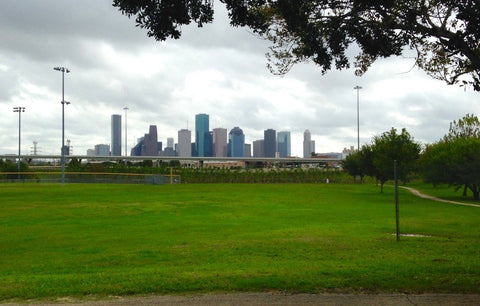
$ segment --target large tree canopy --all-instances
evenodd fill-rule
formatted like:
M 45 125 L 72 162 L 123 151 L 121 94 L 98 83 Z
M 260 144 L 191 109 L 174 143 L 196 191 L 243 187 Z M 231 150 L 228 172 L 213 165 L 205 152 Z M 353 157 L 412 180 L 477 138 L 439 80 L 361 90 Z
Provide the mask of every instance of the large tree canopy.
M 477 116 L 468 114 L 457 121 L 453 121 L 450 125 L 449 132 L 444 138 L 436 143 L 427 146 L 421 156 L 420 161 L 420 166 L 421 172 L 425 180 L 434 184 L 446 183 L 460 188 L 464 188 L 463 195 L 466 196 L 467 189 L 471 190 L 475 200 L 480 200 L 480 122 Z
M 358 74 L 363 74 L 376 59 L 402 54 L 408 47 L 416 52 L 415 64 L 435 78 L 443 80 L 449 84 L 472 85 L 475 90 L 480 91 L 480 1 L 476 0 L 218 0 L 226 5 L 233 26 L 248 26 L 255 32 L 270 39 L 273 44 L 268 55 L 270 69 L 275 73 L 285 74 L 296 62 L 312 60 L 325 72 L 333 68 L 340 69 L 348 68 L 354 63 Z M 148 29 L 148 35 L 160 40 L 170 38 L 179 38 L 181 34 L 181 26 L 195 22 L 200 26 L 213 20 L 213 0 L 114 0 L 112 4 L 129 17 L 136 16 L 137 26 Z M 353 62 L 347 55 L 347 48 L 357 45 L 361 50 Z

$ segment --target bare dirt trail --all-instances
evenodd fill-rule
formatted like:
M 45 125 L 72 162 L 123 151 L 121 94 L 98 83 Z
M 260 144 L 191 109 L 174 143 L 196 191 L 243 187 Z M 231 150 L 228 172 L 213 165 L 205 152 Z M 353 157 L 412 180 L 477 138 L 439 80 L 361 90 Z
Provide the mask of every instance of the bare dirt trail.
M 452 201 L 439 198 L 421 193 L 421 192 L 411 187 L 399 186 L 401 188 L 405 189 L 409 191 L 413 194 L 419 197 L 436 201 L 441 202 L 448 203 L 456 205 L 468 206 L 475 207 L 479 207 L 480 209 L 480 204 L 463 203 L 463 202 Z

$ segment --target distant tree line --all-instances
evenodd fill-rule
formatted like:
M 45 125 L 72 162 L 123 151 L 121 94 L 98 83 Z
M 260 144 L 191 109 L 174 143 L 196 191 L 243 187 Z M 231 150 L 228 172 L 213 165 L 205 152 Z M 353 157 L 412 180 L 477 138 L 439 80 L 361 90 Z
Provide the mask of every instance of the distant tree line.
M 366 176 L 374 178 L 380 183 L 382 192 L 384 183 L 388 180 L 393 179 L 393 169 L 394 159 L 398 164 L 397 175 L 402 182 L 406 183 L 410 174 L 417 173 L 426 181 L 435 185 L 442 184 L 447 184 L 458 189 L 463 188 L 463 195 L 467 196 L 467 190 L 472 191 L 474 200 L 479 200 L 480 188 L 480 121 L 476 116 L 468 114 L 462 118 L 451 123 L 448 134 L 435 143 L 426 145 L 422 151 L 419 144 L 415 142 L 408 132 L 404 128 L 400 134 L 393 128 L 379 136 L 374 137 L 371 144 L 363 146 L 360 151 L 350 155 L 344 160 L 343 167 L 347 173 L 362 180 Z

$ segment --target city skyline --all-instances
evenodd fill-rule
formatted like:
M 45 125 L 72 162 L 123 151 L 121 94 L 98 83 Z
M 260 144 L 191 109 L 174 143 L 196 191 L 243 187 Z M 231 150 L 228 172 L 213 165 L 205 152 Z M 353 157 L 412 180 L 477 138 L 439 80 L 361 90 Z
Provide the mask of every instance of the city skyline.
M 162 151 L 162 142 L 157 134 L 158 148 L 158 155 L 168 155 L 175 154 L 182 157 L 194 156 L 233 157 L 277 157 L 290 157 L 291 147 L 290 131 L 281 131 L 277 133 L 276 130 L 270 129 L 264 130 L 264 138 L 250 143 L 245 143 L 245 135 L 240 127 L 236 126 L 231 129 L 229 133 L 226 128 L 209 128 L 209 114 L 196 114 L 195 134 L 197 139 L 194 142 L 191 137 L 192 131 L 188 129 L 179 129 L 176 143 L 174 137 L 166 137 L 167 143 L 165 150 L 174 148 L 168 152 Z M 148 138 L 153 128 L 157 127 L 151 125 L 149 133 L 138 139 L 137 143 L 131 151 L 132 155 L 140 156 L 145 154 L 144 148 L 145 144 L 145 139 Z M 209 151 L 208 155 L 202 155 L 198 154 L 198 139 L 204 142 L 206 141 L 211 142 L 209 148 L 205 147 L 204 150 Z M 265 156 L 265 149 L 270 150 L 269 156 Z M 199 139 L 202 134 L 209 140 Z M 87 151 L 97 152 L 97 144 L 94 151 L 90 149 Z M 265 138 L 267 145 L 265 147 Z M 260 144 L 261 148 L 257 148 Z M 252 153 L 252 146 L 254 149 Z
M 181 156 L 195 156 L 191 146 L 187 148 L 188 140 L 195 148 L 198 146 L 195 139 L 192 139 L 192 130 L 186 129 L 180 129 L 177 134 L 177 138 L 166 135 L 162 135 L 158 130 L 156 124 L 150 124 L 148 133 L 143 136 L 136 139 L 133 146 L 127 146 L 129 156 L 135 150 L 139 155 L 142 149 L 153 153 L 152 149 L 148 149 L 148 143 L 155 143 L 155 138 L 158 143 L 163 144 L 163 148 L 159 147 L 160 152 L 164 148 L 173 148 L 175 152 Z M 265 137 L 253 141 L 249 143 L 243 140 L 245 145 L 250 145 L 250 155 L 258 157 L 275 157 L 275 153 L 279 153 L 281 157 L 295 156 L 291 154 L 291 131 L 280 131 L 278 132 L 274 129 L 267 129 L 263 131 Z M 110 142 L 92 145 L 92 147 L 87 149 L 85 155 L 104 155 L 108 151 L 106 155 L 117 156 L 126 155 L 122 150 L 120 153 L 122 135 L 126 132 L 122 127 L 122 115 L 112 113 L 111 118 Z M 194 118 L 200 118 L 202 129 L 205 129 L 205 134 L 211 137 L 211 156 L 222 157 L 227 157 L 229 146 L 228 137 L 229 133 L 236 129 L 242 133 L 245 140 L 245 135 L 239 127 L 235 126 L 230 131 L 226 128 L 209 128 L 209 114 L 196 114 Z M 255 153 L 255 143 L 261 141 L 261 153 Z M 265 156 L 265 139 L 267 139 L 267 151 L 270 150 L 268 156 Z M 112 149 L 117 146 L 117 153 Z M 147 141 L 147 147 L 144 146 Z M 84 155 L 77 152 L 78 155 Z M 269 150 L 268 146 L 272 147 Z
M 157 124 L 160 137 L 176 137 L 179 129 L 191 127 L 194 113 L 210 113 L 210 127 L 241 127 L 248 143 L 263 138 L 263 131 L 268 128 L 291 131 L 292 155 L 303 156 L 303 130 L 309 129 L 319 152 L 339 151 L 357 143 L 356 108 L 356 85 L 360 86 L 360 145 L 369 143 L 373 137 L 391 129 L 404 127 L 420 143 L 434 143 L 448 132 L 449 123 L 469 113 L 479 114 L 478 94 L 467 88 L 446 85 L 441 81 L 433 80 L 414 67 L 415 59 L 407 52 L 401 57 L 383 59 L 375 63 L 367 73 L 360 78 L 355 76 L 353 68 L 341 72 L 331 71 L 324 75 L 313 63 L 298 64 L 284 77 L 272 75 L 265 66 L 269 43 L 254 36 L 246 29 L 229 27 L 223 4 L 216 5 L 215 21 L 201 29 L 191 26 L 182 27 L 182 37 L 178 40 L 157 41 L 148 37 L 144 29 L 136 28 L 134 21 L 125 17 L 107 2 L 86 0 L 81 4 L 69 1 L 38 0 L 27 4 L 23 1 L 1 1 L 0 6 L 0 29 L 2 36 L 0 43 L 0 107 L 5 115 L 0 122 L 0 153 L 17 154 L 17 141 L 11 136 L 17 134 L 17 118 L 11 108 L 22 104 L 29 110 L 22 117 L 22 154 L 31 152 L 32 143 L 36 142 L 40 154 L 59 154 L 61 145 L 61 76 L 52 69 L 58 66 L 66 66 L 72 71 L 65 75 L 65 98 L 70 104 L 65 106 L 65 139 L 71 141 L 73 154 L 83 153 L 97 144 L 110 144 L 110 134 L 97 131 L 110 131 L 109 115 L 122 114 L 128 105 L 128 151 L 148 129 L 150 124 Z

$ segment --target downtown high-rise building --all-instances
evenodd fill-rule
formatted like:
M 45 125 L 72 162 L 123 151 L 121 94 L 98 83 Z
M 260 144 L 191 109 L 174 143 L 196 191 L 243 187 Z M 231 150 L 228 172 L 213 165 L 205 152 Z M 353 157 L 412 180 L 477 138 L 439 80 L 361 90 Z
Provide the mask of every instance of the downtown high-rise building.
M 312 156 L 312 152 L 314 152 L 314 148 L 312 148 L 312 144 L 311 135 L 310 131 L 308 129 L 304 131 L 303 150 L 303 157 L 305 158 L 309 158 Z
M 251 152 L 252 150 L 251 149 L 252 145 L 250 144 L 245 144 L 244 155 L 244 157 L 252 157 Z
M 264 149 L 265 157 L 275 157 L 277 151 L 276 144 L 277 146 L 276 135 L 276 131 L 272 129 L 266 129 L 268 130 L 264 130 Z
M 149 133 L 144 135 L 144 137 L 143 141 L 144 141 L 143 145 L 141 149 L 141 156 L 158 156 L 158 152 L 162 150 L 161 148 L 161 144 L 158 143 L 158 140 L 157 129 L 156 125 L 150 125 L 149 129 Z
M 111 116 L 111 155 L 114 156 L 121 156 L 121 149 L 122 151 L 121 144 L 122 146 L 121 139 L 121 115 L 115 114 Z
M 183 157 L 191 157 L 192 155 L 191 148 L 192 150 L 191 139 L 191 131 L 187 129 L 182 129 L 178 131 L 178 143 L 177 150 L 178 156 Z
M 172 148 L 173 150 L 174 146 L 174 139 L 173 137 L 169 137 L 168 139 L 167 137 L 167 146 L 168 148 Z
M 223 128 L 216 128 L 212 130 L 213 134 L 213 156 L 218 157 L 226 157 L 227 155 L 227 129 Z
M 239 127 L 235 127 L 230 131 L 229 135 L 228 150 L 228 156 L 231 157 L 244 157 L 245 155 L 245 136 L 242 130 Z
M 291 135 L 289 131 L 281 131 L 277 133 L 277 151 L 279 152 L 279 156 L 283 158 L 291 156 Z
M 264 141 L 262 138 L 261 140 L 257 140 L 253 141 L 253 157 L 265 157 L 264 150 Z
M 94 155 L 97 156 L 109 156 L 110 154 L 110 146 L 107 144 L 98 144 L 94 146 Z
M 207 156 L 211 156 L 212 146 L 212 141 L 213 143 L 212 137 L 209 131 L 209 114 L 197 114 L 195 117 L 195 134 L 196 156 L 203 157 Z

